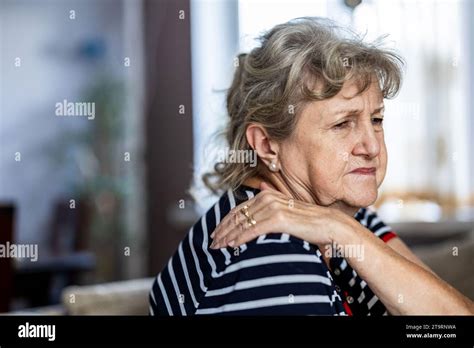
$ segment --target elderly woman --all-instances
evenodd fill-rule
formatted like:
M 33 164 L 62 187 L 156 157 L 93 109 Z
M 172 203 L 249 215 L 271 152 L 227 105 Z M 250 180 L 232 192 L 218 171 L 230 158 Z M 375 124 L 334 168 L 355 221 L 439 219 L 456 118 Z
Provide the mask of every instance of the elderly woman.
M 215 191 L 225 192 L 218 201 L 191 229 L 166 267 L 158 276 L 150 293 L 150 313 L 158 315 L 227 314 L 250 315 L 312 314 L 318 315 L 451 314 L 474 314 L 474 304 L 438 277 L 416 257 L 392 230 L 368 207 L 375 202 L 386 172 L 387 158 L 383 127 L 384 99 L 395 96 L 400 86 L 402 61 L 395 53 L 363 42 L 353 34 L 343 30 L 326 20 L 314 18 L 300 18 L 277 26 L 264 35 L 260 46 L 239 57 L 239 65 L 227 97 L 227 106 L 230 119 L 226 135 L 231 150 L 256 151 L 259 165 L 251 166 L 247 163 L 217 163 L 215 174 L 204 176 L 208 186 Z

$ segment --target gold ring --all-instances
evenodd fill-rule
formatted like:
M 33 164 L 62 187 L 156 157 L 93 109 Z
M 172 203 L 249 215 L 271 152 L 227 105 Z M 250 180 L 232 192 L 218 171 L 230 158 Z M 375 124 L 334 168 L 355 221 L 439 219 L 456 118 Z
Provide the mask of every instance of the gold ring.
M 248 220 L 250 217 L 248 210 L 248 206 L 246 205 L 242 208 L 241 209 L 240 211 Z
M 247 223 L 248 221 L 249 226 L 255 226 L 257 222 L 256 221 L 253 217 L 254 216 L 251 216 L 247 218 Z

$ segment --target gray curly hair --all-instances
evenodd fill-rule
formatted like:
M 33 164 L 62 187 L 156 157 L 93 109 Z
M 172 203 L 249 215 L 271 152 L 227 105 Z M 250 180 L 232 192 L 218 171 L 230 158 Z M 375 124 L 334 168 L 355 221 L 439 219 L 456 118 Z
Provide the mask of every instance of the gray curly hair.
M 300 112 L 306 103 L 333 97 L 340 91 L 347 80 L 355 78 L 358 83 L 360 94 L 367 89 L 375 76 L 378 81 L 384 98 L 393 98 L 398 92 L 401 84 L 403 61 L 398 54 L 390 50 L 381 48 L 383 38 L 371 43 L 365 43 L 361 37 L 327 19 L 312 17 L 302 17 L 277 25 L 260 37 L 261 45 L 255 48 L 248 54 L 243 53 L 238 56 L 238 65 L 226 99 L 229 119 L 227 128 L 224 133 L 230 150 L 252 150 L 246 139 L 246 127 L 252 123 L 261 124 L 266 130 L 270 139 L 280 141 L 287 139 L 294 129 Z M 256 166 L 251 166 L 246 163 L 215 163 L 214 172 L 202 175 L 204 183 L 213 193 L 218 194 L 229 188 L 234 189 L 251 177 L 264 174 L 266 169 L 259 159 Z

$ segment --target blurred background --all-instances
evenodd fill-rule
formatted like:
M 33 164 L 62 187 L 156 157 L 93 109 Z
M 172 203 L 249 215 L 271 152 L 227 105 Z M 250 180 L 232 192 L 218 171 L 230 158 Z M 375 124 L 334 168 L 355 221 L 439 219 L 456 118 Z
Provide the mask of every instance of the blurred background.
M 212 167 L 221 140 L 217 134 L 226 125 L 225 92 L 231 82 L 236 54 L 249 51 L 259 42 L 254 39 L 275 25 L 300 16 L 328 17 L 363 34 L 370 41 L 386 34 L 386 46 L 397 49 L 407 62 L 403 87 L 397 99 L 386 102 L 385 132 L 389 156 L 388 173 L 374 208 L 414 250 L 443 278 L 474 300 L 474 67 L 474 3 L 468 0 L 361 0 L 0 0 L 0 312 L 54 314 L 147 314 L 147 295 L 154 275 L 162 269 L 192 224 L 217 199 L 203 188 L 200 177 Z M 7 250 L 21 246 L 37 248 L 37 259 L 7 255 Z

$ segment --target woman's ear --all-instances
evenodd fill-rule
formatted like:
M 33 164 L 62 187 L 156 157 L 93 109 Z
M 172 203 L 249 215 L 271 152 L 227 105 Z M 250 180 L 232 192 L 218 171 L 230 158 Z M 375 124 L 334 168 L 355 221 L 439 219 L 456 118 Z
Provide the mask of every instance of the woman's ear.
M 267 167 L 272 163 L 275 163 L 278 167 L 278 154 L 279 148 L 278 143 L 274 141 L 269 139 L 268 134 L 264 127 L 259 124 L 252 124 L 247 127 L 246 132 L 246 137 L 249 144 L 252 149 L 256 151 L 260 159 L 264 162 Z

